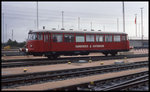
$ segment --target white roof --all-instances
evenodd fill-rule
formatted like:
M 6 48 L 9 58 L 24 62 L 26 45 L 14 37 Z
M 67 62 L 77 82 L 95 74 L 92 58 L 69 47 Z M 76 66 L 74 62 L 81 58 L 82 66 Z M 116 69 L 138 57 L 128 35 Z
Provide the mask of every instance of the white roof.
M 96 34 L 126 34 L 128 33 L 122 32 L 110 32 L 106 31 L 108 32 L 104 31 L 106 32 L 102 31 L 90 31 L 76 30 L 49 30 L 44 29 L 40 30 L 31 30 L 29 31 L 34 33 L 37 32 L 43 32 L 56 33 L 83 33 Z

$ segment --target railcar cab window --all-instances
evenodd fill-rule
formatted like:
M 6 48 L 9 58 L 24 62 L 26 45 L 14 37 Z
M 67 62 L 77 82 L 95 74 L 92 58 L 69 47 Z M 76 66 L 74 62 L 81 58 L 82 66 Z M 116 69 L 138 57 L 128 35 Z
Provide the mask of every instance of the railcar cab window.
M 37 33 L 30 33 L 28 36 L 28 40 L 37 40 Z
M 86 42 L 94 42 L 94 35 L 86 35 Z
M 64 37 L 64 42 L 74 42 L 74 35 L 72 34 L 65 34 Z
M 62 34 L 53 34 L 53 42 L 62 42 L 63 41 L 62 38 L 63 37 Z
M 76 42 L 85 42 L 85 40 L 84 35 L 76 35 Z
M 102 35 L 96 35 L 96 42 L 103 42 L 104 40 L 104 36 Z
M 105 42 L 112 42 L 112 35 L 105 35 Z
M 114 35 L 114 42 L 120 42 L 121 38 L 120 40 L 120 35 Z

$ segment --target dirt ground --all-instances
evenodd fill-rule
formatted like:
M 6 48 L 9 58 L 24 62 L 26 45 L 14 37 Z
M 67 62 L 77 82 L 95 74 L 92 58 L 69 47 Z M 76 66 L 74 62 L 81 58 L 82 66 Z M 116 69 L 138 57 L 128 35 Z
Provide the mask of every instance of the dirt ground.
M 25 69 L 27 69 L 27 72 L 25 72 L 26 73 L 39 72 L 46 71 L 50 71 L 61 70 L 68 69 L 79 68 L 88 67 L 101 66 L 101 63 L 103 63 L 103 65 L 115 64 L 113 63 L 120 61 L 125 61 L 125 63 L 136 62 L 141 61 L 148 60 L 148 57 L 143 57 L 141 58 L 134 58 L 126 59 L 110 60 L 105 60 L 93 62 L 89 63 L 91 62 L 85 63 L 75 63 L 67 64 L 69 63 L 63 64 L 59 64 L 49 65 L 35 66 L 23 67 L 7 68 L 3 68 L 1 69 L 2 71 L 1 75 L 7 75 L 16 74 L 20 74 L 24 73 L 23 71 Z
M 69 86 L 77 84 L 92 82 L 94 83 L 94 81 L 99 80 L 110 78 L 120 76 L 131 74 L 144 71 L 148 70 L 148 68 L 138 68 L 140 69 L 125 70 L 127 71 L 115 72 L 109 73 L 96 75 L 83 77 L 79 78 L 76 78 L 59 81 L 49 82 L 38 84 L 30 85 L 15 87 L 17 88 L 2 89 L 2 91 L 27 91 L 38 90 L 36 91 L 42 90 L 55 89 L 57 88 Z

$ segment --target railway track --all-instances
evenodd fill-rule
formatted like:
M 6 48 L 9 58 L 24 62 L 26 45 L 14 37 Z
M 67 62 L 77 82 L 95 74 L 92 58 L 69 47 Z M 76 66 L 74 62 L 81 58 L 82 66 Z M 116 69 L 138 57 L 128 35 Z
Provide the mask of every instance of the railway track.
M 71 69 L 62 70 L 52 71 L 41 72 L 31 73 L 27 73 L 12 75 L 3 75 L 2 78 L 1 82 L 2 86 L 2 88 L 15 87 L 17 86 L 30 84 L 48 82 L 60 80 L 64 80 L 70 78 L 81 77 L 93 75 L 98 74 L 108 73 L 111 72 L 115 72 L 131 69 L 141 68 L 144 67 L 148 67 L 149 62 L 147 61 L 142 61 L 140 62 L 128 63 L 116 65 L 116 64 L 111 65 L 107 65 L 94 67 L 81 68 Z
M 127 90 L 128 87 L 128 89 L 132 87 L 130 86 L 134 87 L 135 86 L 144 84 L 147 85 L 148 88 L 149 75 L 147 74 L 145 75 L 143 77 L 143 75 L 134 79 L 129 80 L 122 83 L 117 84 L 119 85 L 114 85 L 108 88 L 102 89 L 102 91 L 116 90 Z M 146 83 L 148 84 L 145 84 Z M 147 91 L 148 91 L 148 90 L 147 89 Z
M 136 54 L 134 55 L 120 55 L 113 57 L 115 56 L 106 56 L 108 57 L 104 56 L 94 56 L 88 57 L 90 56 L 82 57 L 74 57 L 64 58 L 60 58 L 56 60 L 41 59 L 35 60 L 19 60 L 21 61 L 17 60 L 19 61 L 10 60 L 6 61 L 2 61 L 2 68 L 18 67 L 27 66 L 43 65 L 58 64 L 71 62 L 74 63 L 79 63 L 78 61 L 82 59 L 83 60 L 87 60 L 87 62 L 90 58 L 92 61 L 107 60 L 118 59 L 123 59 L 124 57 L 131 58 L 144 57 L 148 57 L 148 54 Z
M 6 51 L 2 49 L 2 55 L 0 56 L 5 56 L 3 55 L 10 56 L 24 56 L 26 54 L 22 52 L 19 52 L 19 48 L 17 49 L 11 49 Z M 134 47 L 133 51 L 134 50 L 139 50 L 150 49 L 147 47 Z
M 139 91 L 138 86 L 139 87 L 142 86 L 147 87 L 147 88 L 142 88 L 141 92 L 142 91 L 148 91 L 148 85 L 149 77 L 148 71 L 143 71 L 145 72 L 141 72 L 127 75 L 123 76 L 116 77 L 107 79 L 99 80 L 92 82 L 94 83 L 88 83 L 90 82 L 86 83 L 80 84 L 64 87 L 55 89 L 50 89 L 53 90 L 67 90 L 67 91 L 71 90 L 86 91 L 118 91 L 116 90 L 121 91 L 125 90 L 128 91 L 126 90 L 131 91 Z M 138 90 L 136 90 L 137 88 Z M 135 88 L 136 86 L 136 89 Z

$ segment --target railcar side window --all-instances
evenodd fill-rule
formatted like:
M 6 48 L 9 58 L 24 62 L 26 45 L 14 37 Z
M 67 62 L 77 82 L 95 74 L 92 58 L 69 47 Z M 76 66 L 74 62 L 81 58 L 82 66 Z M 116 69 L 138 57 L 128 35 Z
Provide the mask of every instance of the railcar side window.
M 43 35 L 42 34 L 38 34 L 38 40 L 42 40 Z
M 86 35 L 86 42 L 94 42 L 94 35 Z
M 120 35 L 114 35 L 114 42 L 120 42 Z
M 51 41 L 51 34 L 49 34 L 49 41 Z
M 104 36 L 102 35 L 96 35 L 96 42 L 103 42 L 104 40 Z
M 48 42 L 48 34 L 44 34 L 44 42 Z
M 122 37 L 122 41 L 125 41 L 126 40 L 126 36 L 124 34 Z
M 76 42 L 85 42 L 84 35 L 76 35 Z
M 105 42 L 112 42 L 112 35 L 105 35 Z
M 34 34 L 35 38 L 34 40 L 35 40 L 39 39 L 37 38 L 37 34 L 38 33 Z
M 62 38 L 63 37 L 62 34 L 53 34 L 53 42 L 62 42 L 63 41 Z
M 74 35 L 72 34 L 65 34 L 64 37 L 64 42 L 74 42 Z

